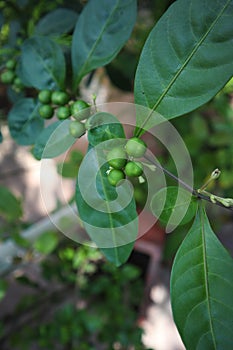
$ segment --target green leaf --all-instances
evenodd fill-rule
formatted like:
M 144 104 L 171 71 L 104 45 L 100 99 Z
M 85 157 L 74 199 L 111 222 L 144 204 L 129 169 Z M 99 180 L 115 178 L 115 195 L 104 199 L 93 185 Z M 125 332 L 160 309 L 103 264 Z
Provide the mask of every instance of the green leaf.
M 110 185 L 107 178 L 107 174 L 108 166 L 106 162 L 106 156 L 102 150 L 102 143 L 94 148 L 91 148 L 85 157 L 80 167 L 76 187 L 76 201 L 80 217 L 89 236 L 101 250 L 107 258 L 118 266 L 125 262 L 128 258 L 133 248 L 134 242 L 137 236 L 138 228 L 138 222 L 135 202 L 133 196 L 133 192 L 132 188 L 127 181 L 116 188 Z
M 1 144 L 3 140 L 3 136 L 0 129 L 0 142 Z
M 65 162 L 67 163 L 59 163 L 57 166 L 57 170 L 58 174 L 65 178 L 76 178 L 78 171 L 79 166 L 77 164 L 71 163 Z
M 82 78 L 93 69 L 104 65 L 110 62 L 118 53 L 130 36 L 136 19 L 136 9 L 137 5 L 135 0 L 90 0 L 85 7 L 80 16 L 77 22 L 73 36 L 72 45 L 72 56 L 73 78 L 74 88 L 76 88 Z
M 8 220 L 12 221 L 14 220 L 18 220 L 22 215 L 23 214 L 21 201 L 12 194 L 6 187 L 0 186 L 0 216 L 2 216 Z
M 46 128 L 42 132 L 36 140 L 35 145 L 33 150 L 33 154 L 35 158 L 39 160 L 43 158 L 53 158 L 63 153 L 76 142 L 76 139 L 70 135 L 69 130 L 69 125 L 71 121 L 69 120 L 65 120 L 63 121 L 58 121 L 51 124 Z
M 59 241 L 57 233 L 53 232 L 45 232 L 37 238 L 35 242 L 33 244 L 34 249 L 43 254 L 50 254 L 56 247 Z
M 182 115 L 195 109 L 208 101 L 223 87 L 233 74 L 233 64 L 232 60 L 233 52 L 233 23 L 232 19 L 233 5 L 232 0 L 221 0 L 217 1 L 199 0 L 193 1 L 177 0 L 162 17 L 151 32 L 145 44 L 140 58 L 135 80 L 135 102 L 152 109 L 169 119 Z M 137 125 L 147 130 L 156 124 L 156 118 L 137 114 Z
M 218 240 L 211 228 L 204 209 L 200 206 L 193 225 L 179 249 L 174 262 L 171 278 L 171 297 L 174 319 L 186 348 L 190 350 L 232 350 L 233 308 L 233 261 L 228 253 Z
M 100 143 L 114 138 L 125 138 L 125 135 L 124 130 L 122 125 L 114 115 L 104 112 L 99 112 L 92 116 L 88 121 L 88 124 L 89 122 L 91 128 L 88 133 L 88 139 L 89 143 L 93 146 L 95 146 Z
M 18 100 L 9 113 L 8 118 L 8 124 L 12 138 L 14 138 L 17 143 L 21 145 L 29 145 L 34 144 L 36 138 L 40 133 L 43 128 L 44 124 L 44 120 L 40 116 L 38 112 L 38 105 L 34 99 L 30 98 L 24 98 L 19 100 Z
M 78 14 L 74 11 L 69 9 L 63 8 L 59 8 L 47 14 L 42 18 L 40 20 L 37 24 L 35 29 L 35 33 L 38 35 L 53 36 L 58 36 L 70 32 L 74 27 L 78 17 Z
M 151 209 L 154 215 L 159 218 L 160 222 L 166 225 L 171 226 L 183 225 L 189 222 L 195 216 L 197 207 L 197 200 L 186 190 L 180 187 L 174 186 L 170 186 L 165 188 L 160 189 L 153 197 L 151 201 Z M 164 203 L 164 205 L 161 213 L 161 203 Z
M 60 163 L 57 164 L 57 171 L 60 176 L 67 178 L 76 178 L 77 176 L 78 170 L 81 163 L 83 159 L 83 154 L 80 152 L 76 151 L 72 151 L 70 157 L 69 161 Z
M 64 87 L 65 73 L 65 61 L 63 53 L 59 45 L 50 39 L 46 37 L 35 36 L 28 39 L 23 43 L 22 48 L 21 60 L 17 73 L 22 81 L 26 86 L 31 86 L 40 90 L 47 89 L 61 89 Z

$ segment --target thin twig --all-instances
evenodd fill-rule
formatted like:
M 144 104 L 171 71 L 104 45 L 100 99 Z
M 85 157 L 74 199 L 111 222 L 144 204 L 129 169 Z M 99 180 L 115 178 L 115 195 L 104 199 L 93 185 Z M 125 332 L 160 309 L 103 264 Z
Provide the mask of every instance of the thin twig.
M 213 203 L 208 195 L 202 194 L 204 193 L 200 193 L 195 189 L 194 189 L 183 181 L 177 177 L 172 173 L 166 169 L 159 163 L 157 162 L 153 159 L 152 158 L 145 155 L 145 158 L 154 165 L 161 170 L 170 177 L 180 184 L 180 185 L 194 196 L 198 198 L 199 199 L 205 200 L 211 203 L 226 209 L 233 211 L 233 207 L 232 206 L 228 207 L 225 206 L 221 203 L 217 201 L 218 202 Z

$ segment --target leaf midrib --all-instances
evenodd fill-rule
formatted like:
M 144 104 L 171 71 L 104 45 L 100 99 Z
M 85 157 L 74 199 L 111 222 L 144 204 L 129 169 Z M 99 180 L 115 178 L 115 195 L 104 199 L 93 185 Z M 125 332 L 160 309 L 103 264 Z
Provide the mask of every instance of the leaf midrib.
M 209 274 L 208 270 L 207 251 L 206 243 L 205 230 L 205 225 L 204 210 L 201 206 L 200 211 L 201 233 L 202 237 L 203 247 L 203 259 L 204 273 L 205 289 L 206 295 L 207 307 L 209 318 L 210 331 L 212 335 L 213 345 L 214 345 L 214 349 L 217 350 L 217 348 L 215 336 L 213 328 L 212 316 L 211 316 L 210 295 L 208 279 L 208 274 Z
M 142 130 L 145 126 L 151 117 L 153 113 L 157 108 L 175 82 L 185 68 L 192 58 L 211 31 L 225 10 L 229 5 L 231 1 L 232 0 L 228 0 L 228 1 L 220 12 L 219 14 L 213 22 L 212 24 L 194 48 L 186 59 L 182 66 L 180 68 L 176 73 L 170 82 L 165 90 L 161 95 L 157 101 L 152 108 L 151 111 L 140 127 L 141 132 Z
M 106 200 L 108 198 L 108 194 L 105 189 L 104 183 L 102 175 L 100 176 L 101 182 L 101 183 L 105 199 L 105 202 L 107 209 L 107 213 L 106 213 L 109 217 L 110 224 L 110 228 L 112 233 L 112 238 L 114 245 L 115 260 L 117 263 L 120 262 L 118 253 L 116 247 L 115 233 L 115 229 L 112 216 L 111 214 L 111 210 L 109 205 L 108 200 Z M 96 157 L 98 165 L 98 169 L 100 169 L 100 165 L 97 154 L 96 153 Z
M 35 104 L 33 105 L 33 109 L 29 115 L 29 117 L 22 125 L 21 131 L 24 131 L 27 127 L 32 121 L 33 120 L 39 119 L 37 113 L 36 115 L 36 110 L 38 106 L 39 105 Z
M 117 9 L 119 4 L 119 0 L 118 0 L 116 4 L 113 8 L 113 9 L 110 14 L 107 21 L 105 23 L 102 29 L 98 38 L 95 42 L 90 51 L 81 70 L 80 71 L 76 81 L 76 84 L 78 84 L 82 77 L 83 73 L 84 70 L 85 72 L 85 69 L 89 62 L 89 60 L 94 51 L 102 38 L 103 34 L 104 34 L 105 30 L 109 23 L 116 10 Z

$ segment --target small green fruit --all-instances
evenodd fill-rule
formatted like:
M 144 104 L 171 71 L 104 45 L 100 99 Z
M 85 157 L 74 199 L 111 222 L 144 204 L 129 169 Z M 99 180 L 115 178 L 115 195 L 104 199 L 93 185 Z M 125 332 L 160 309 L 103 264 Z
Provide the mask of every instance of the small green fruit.
M 133 157 L 138 158 L 142 157 L 145 153 L 147 148 L 147 146 L 144 141 L 136 137 L 132 137 L 134 138 L 129 139 L 127 143 L 126 144 L 125 148 L 128 155 Z
M 39 112 L 39 113 L 44 119 L 48 119 L 52 118 L 54 112 L 52 107 L 49 105 L 42 105 L 41 107 L 40 105 Z
M 14 81 L 15 75 L 15 73 L 11 70 L 8 70 L 4 71 L 1 75 L 1 79 L 2 83 L 6 84 L 10 84 Z
M 79 100 L 75 102 L 71 105 L 71 113 L 74 118 L 79 121 L 86 119 L 90 116 L 90 108 L 89 110 L 90 105 L 84 101 L 83 100 Z
M 51 102 L 51 98 L 52 92 L 49 90 L 43 90 L 41 91 L 40 91 L 38 95 L 38 99 L 41 103 L 45 104 L 49 104 Z
M 147 192 L 146 188 L 143 187 L 145 186 L 139 185 L 134 188 L 134 197 L 136 202 L 141 205 L 145 205 L 147 198 Z
M 13 80 L 13 84 L 16 88 L 21 89 L 24 87 L 24 86 L 20 78 L 19 77 L 15 77 L 14 82 Z
M 69 99 L 69 95 L 65 92 L 59 91 L 54 91 L 51 96 L 51 100 L 55 105 L 59 105 L 63 106 L 68 103 Z
M 5 66 L 6 66 L 7 69 L 12 70 L 15 68 L 17 62 L 13 59 L 11 59 L 7 61 Z
M 67 106 L 61 106 L 63 107 L 59 107 L 56 112 L 56 115 L 58 119 L 62 120 L 66 119 L 70 117 L 70 108 Z
M 123 171 L 118 169 L 112 169 L 109 173 L 107 178 L 108 178 L 109 183 L 113 186 L 117 186 L 121 180 L 123 180 L 125 177 L 125 175 Z
M 116 147 L 109 151 L 108 156 L 107 154 L 107 159 L 110 166 L 116 169 L 122 169 L 125 165 L 127 160 L 127 156 L 125 152 L 122 148 L 118 147 Z
M 72 136 L 76 138 L 78 138 L 82 136 L 86 132 L 85 125 L 82 123 L 78 121 L 72 121 L 69 126 L 69 131 Z
M 130 177 L 138 177 L 142 175 L 143 171 L 143 166 L 141 162 L 131 161 L 127 163 L 125 167 L 125 174 Z

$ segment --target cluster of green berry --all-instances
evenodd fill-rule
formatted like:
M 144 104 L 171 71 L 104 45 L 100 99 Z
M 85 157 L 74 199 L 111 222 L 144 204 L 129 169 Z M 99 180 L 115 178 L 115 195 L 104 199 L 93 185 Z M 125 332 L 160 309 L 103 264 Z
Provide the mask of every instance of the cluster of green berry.
M 20 79 L 17 75 L 15 70 L 17 62 L 15 59 L 11 59 L 6 62 L 5 67 L 2 73 L 1 74 L 1 81 L 3 84 L 7 84 L 12 85 L 12 89 L 16 91 L 17 92 L 19 92 L 23 90 L 24 86 Z
M 121 180 L 125 179 L 126 176 L 131 177 L 140 177 L 143 173 L 143 164 L 139 161 L 135 161 L 134 158 L 140 158 L 145 154 L 147 147 L 143 140 L 136 137 L 133 137 L 127 141 L 125 147 L 116 147 L 109 151 L 107 158 L 110 168 L 108 172 L 108 180 L 111 185 L 117 186 Z
M 71 121 L 69 128 L 70 133 L 73 137 L 78 138 L 82 136 L 86 131 L 85 125 L 82 121 L 86 119 L 90 116 L 90 105 L 86 102 L 82 100 L 72 101 L 68 93 L 63 91 L 41 90 L 38 95 L 38 99 L 41 104 L 39 108 L 39 112 L 40 116 L 46 119 L 52 118 L 54 113 L 59 120 L 64 120 L 72 117 L 76 120 Z

